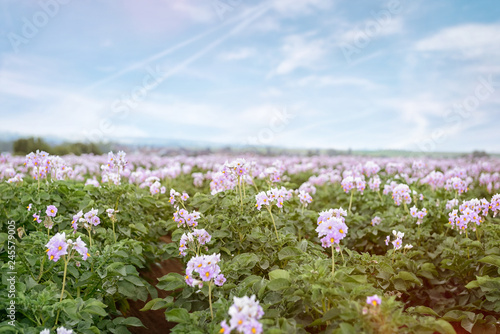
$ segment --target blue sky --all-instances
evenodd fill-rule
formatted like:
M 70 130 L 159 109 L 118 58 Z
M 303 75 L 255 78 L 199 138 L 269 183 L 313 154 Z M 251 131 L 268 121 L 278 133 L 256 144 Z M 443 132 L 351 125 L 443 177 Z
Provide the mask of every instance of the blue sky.
M 283 0 L 145 0 L 101 1 L 53 0 L 30 1 L 0 0 L 0 132 L 1 136 L 24 135 L 50 136 L 75 141 L 100 140 L 130 142 L 182 140 L 234 145 L 241 144 L 348 149 L 407 149 L 419 151 L 469 151 L 477 149 L 500 153 L 500 2 L 493 0 L 460 1 L 450 0 L 422 1 L 398 0 L 387 1 Z

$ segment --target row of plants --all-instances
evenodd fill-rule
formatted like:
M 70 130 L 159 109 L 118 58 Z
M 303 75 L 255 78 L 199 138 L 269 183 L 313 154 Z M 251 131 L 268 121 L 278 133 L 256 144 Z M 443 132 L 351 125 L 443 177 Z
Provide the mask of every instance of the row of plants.
M 49 159 L 37 153 L 27 157 L 27 165 L 35 174 L 31 179 L 19 174 L 0 184 L 0 261 L 3 285 L 10 286 L 10 276 L 15 276 L 15 298 L 0 296 L 1 331 L 15 330 L 20 333 L 126 333 L 142 326 L 141 319 L 127 316 L 130 300 L 141 300 L 145 305 L 141 312 L 164 309 L 166 321 L 176 323 L 172 333 L 454 333 L 457 328 L 476 333 L 495 333 L 498 326 L 500 307 L 500 229 L 496 215 L 500 199 L 480 177 L 450 176 L 438 187 L 427 181 L 416 166 L 414 178 L 388 166 L 370 171 L 337 165 L 338 171 L 291 167 L 262 161 L 258 178 L 255 164 L 239 159 L 221 164 L 186 161 L 154 176 L 145 172 L 144 159 L 128 172 L 125 155 L 109 155 L 100 174 L 102 182 L 84 182 L 52 172 Z M 154 282 L 145 279 L 138 273 L 166 259 L 175 259 L 185 265 L 184 273 L 171 273 Z M 88 168 L 84 178 L 95 180 L 96 172 Z M 8 309 L 13 300 L 15 304 L 14 321 Z M 160 237 L 171 235 L 172 243 L 162 243 Z M 157 289 L 169 292 L 167 297 L 159 299 Z M 133 180 L 139 173 L 144 174 L 139 183 Z M 322 176 L 329 181 L 317 182 Z

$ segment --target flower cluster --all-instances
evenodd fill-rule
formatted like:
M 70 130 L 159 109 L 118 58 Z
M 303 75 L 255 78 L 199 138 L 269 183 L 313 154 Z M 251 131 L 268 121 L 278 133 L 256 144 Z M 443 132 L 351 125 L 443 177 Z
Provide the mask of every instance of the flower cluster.
M 423 218 L 427 215 L 427 211 L 426 208 L 422 208 L 419 212 L 416 206 L 414 206 L 410 209 L 410 213 L 412 217 L 417 218 L 417 220 L 416 224 L 419 225 L 423 222 Z
M 170 196 L 169 201 L 173 206 L 176 201 L 180 201 L 185 202 L 189 197 L 189 195 L 185 192 L 182 193 L 182 195 L 178 192 L 173 189 L 171 189 L 170 192 Z
M 256 299 L 255 294 L 250 297 L 246 296 L 240 298 L 235 296 L 233 300 L 234 302 L 228 312 L 231 318 L 228 325 L 225 320 L 221 322 L 221 328 L 219 333 L 229 334 L 233 329 L 240 333 L 244 333 L 259 334 L 263 332 L 262 324 L 259 321 L 265 313 Z
M 405 184 L 399 184 L 393 188 L 392 193 L 392 197 L 395 202 L 395 204 L 399 206 L 402 203 L 410 204 L 412 201 L 410 194 L 411 192 L 409 186 Z
M 81 255 L 83 260 L 86 260 L 90 255 L 86 246 L 85 241 L 84 243 L 79 236 L 76 241 L 73 242 L 72 239 L 66 240 L 65 232 L 61 233 L 58 233 L 50 239 L 46 246 L 47 250 L 46 250 L 49 260 L 56 262 L 60 259 L 61 256 L 69 254 L 73 249 Z
M 446 183 L 444 186 L 445 189 L 449 191 L 457 191 L 459 195 L 467 191 L 468 189 L 467 183 L 465 181 L 458 177 L 452 177 L 446 181 Z
M 238 185 L 241 180 L 249 181 L 249 176 L 250 164 L 245 161 L 245 159 L 237 159 L 229 163 L 226 161 L 219 171 L 213 174 L 212 175 L 212 180 L 210 183 L 211 194 L 214 195 L 219 192 L 234 189 Z
M 348 194 L 351 190 L 356 189 L 362 194 L 363 194 L 363 192 L 366 187 L 366 181 L 365 181 L 363 176 L 358 176 L 354 177 L 350 175 L 348 176 L 347 176 L 342 180 L 341 185 L 343 189 Z
M 211 194 L 214 195 L 220 192 L 222 192 L 228 190 L 234 189 L 236 185 L 236 183 L 233 176 L 226 170 L 223 170 L 212 174 L 212 180 L 210 183 Z
M 205 177 L 203 173 L 197 172 L 196 173 L 192 173 L 193 180 L 193 184 L 197 187 L 201 187 L 203 184 L 203 182 Z
M 497 211 L 500 211 L 500 194 L 497 194 L 492 197 L 489 208 L 493 211 L 493 217 L 496 217 L 497 213 Z
M 459 202 L 458 199 L 453 199 L 448 201 L 447 200 L 446 209 L 446 210 L 450 210 L 457 206 L 458 206 Z
M 112 151 L 108 153 L 108 157 L 107 164 L 101 165 L 102 175 L 102 182 L 112 182 L 116 185 L 120 185 L 121 174 L 128 163 L 126 159 L 126 152 L 120 151 L 115 155 Z
M 402 246 L 402 240 L 404 236 L 404 233 L 397 231 L 393 230 L 392 232 L 395 237 L 395 238 L 392 242 L 393 245 L 395 250 L 397 250 L 401 248 Z M 385 245 L 386 243 L 387 247 L 390 241 L 390 236 L 387 236 L 385 240 Z
M 268 177 L 270 182 L 272 183 L 276 183 L 281 181 L 281 177 L 282 177 L 280 170 L 275 167 L 269 167 L 264 170 L 263 175 L 265 178 L 266 176 Z
M 312 198 L 309 193 L 303 190 L 300 190 L 298 196 L 301 203 L 304 207 L 307 207 L 309 203 L 313 202 L 312 201 Z
M 37 150 L 36 153 L 31 152 L 26 156 L 25 165 L 29 168 L 33 168 L 33 178 L 37 180 L 40 179 L 46 178 L 50 172 L 51 168 L 51 160 L 48 153 L 44 151 Z
M 146 186 L 149 187 L 151 195 L 155 195 L 160 193 L 162 194 L 166 193 L 166 189 L 165 187 L 161 185 L 160 180 L 161 179 L 156 176 L 151 176 L 147 178 L 146 178 L 142 184 L 140 186 L 141 188 Z
M 466 230 L 469 223 L 472 223 L 472 230 L 475 231 L 477 226 L 479 226 L 483 221 L 482 216 L 486 216 L 492 207 L 491 203 L 490 203 L 485 199 L 480 200 L 476 199 L 472 199 L 468 201 L 465 201 L 460 205 L 458 210 L 456 209 L 452 210 L 449 214 L 449 222 L 452 228 L 457 228 L 460 234 Z
M 381 182 L 380 176 L 376 175 L 369 179 L 368 184 L 370 189 L 374 191 L 379 191 Z
M 78 227 L 78 223 L 81 223 L 84 228 L 88 230 L 92 228 L 92 226 L 96 226 L 100 224 L 101 223 L 100 218 L 96 215 L 98 214 L 98 210 L 93 208 L 91 210 L 84 214 L 83 215 L 83 211 L 79 211 L 76 215 L 74 215 L 71 223 L 75 234 Z
M 224 276 L 221 272 L 220 268 L 218 264 L 220 261 L 220 254 L 215 254 L 210 255 L 206 255 L 196 256 L 190 259 L 187 264 L 185 280 L 188 285 L 193 287 L 197 285 L 201 289 L 203 285 L 203 282 L 209 282 L 213 281 L 217 286 L 222 286 L 226 280 Z M 193 273 L 196 273 L 199 279 L 194 277 Z
M 245 161 L 247 160 L 240 158 L 228 163 L 227 160 L 224 165 L 227 169 L 229 171 L 233 174 L 241 177 L 248 174 L 250 165 Z
M 186 210 L 184 209 L 180 209 L 180 211 L 177 207 L 177 211 L 173 214 L 173 220 L 178 223 L 178 227 L 182 226 L 195 227 L 198 225 L 197 219 L 198 220 L 201 216 L 200 212 L 194 211 L 190 213 Z
M 371 221 L 371 225 L 374 226 L 379 225 L 381 222 L 381 218 L 377 216 L 375 216 Z
M 186 251 L 192 246 L 195 253 L 198 246 L 204 245 L 211 241 L 211 235 L 204 229 L 194 229 L 193 232 L 184 233 L 180 240 L 179 255 L 183 256 L 187 255 Z
M 374 162 L 372 161 L 367 161 L 363 167 L 363 170 L 365 174 L 369 177 L 376 174 L 380 171 L 380 166 Z
M 346 235 L 348 231 L 348 227 L 345 223 L 345 216 L 347 215 L 346 211 L 340 208 L 341 209 L 331 209 L 328 211 L 320 212 L 318 220 L 318 225 L 316 231 L 322 243 L 322 247 L 326 248 L 334 245 L 339 243 Z
M 256 200 L 256 205 L 255 205 L 258 210 L 261 210 L 262 205 L 266 205 L 269 209 L 275 201 L 278 208 L 284 207 L 283 206 L 284 201 L 290 200 L 293 195 L 293 191 L 282 187 L 280 188 L 273 188 L 266 192 L 260 192 L 255 196 Z

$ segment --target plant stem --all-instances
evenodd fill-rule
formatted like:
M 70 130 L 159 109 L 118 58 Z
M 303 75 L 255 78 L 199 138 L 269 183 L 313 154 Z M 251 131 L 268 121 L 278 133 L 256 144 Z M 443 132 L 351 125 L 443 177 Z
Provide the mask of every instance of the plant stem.
M 277 239 L 279 240 L 278 234 L 275 222 L 272 214 L 271 209 L 268 205 L 267 208 L 270 214 L 272 220 L 276 235 Z
M 420 242 L 421 228 L 421 224 L 418 224 L 418 237 L 417 235 L 418 242 L 418 246 L 420 246 Z
M 88 228 L 87 231 L 88 231 L 89 239 L 89 249 L 92 245 L 91 230 L 91 228 Z
M 334 247 L 332 243 L 331 247 L 332 253 L 332 276 L 334 273 Z
M 37 284 L 39 282 L 43 274 L 43 268 L 45 260 L 45 254 L 42 258 L 41 264 L 40 267 L 40 272 L 37 280 Z
M 40 190 L 40 175 L 39 170 L 40 170 L 38 166 L 37 168 L 37 174 L 38 190 L 38 194 Z
M 211 283 L 213 282 L 209 281 L 209 301 L 211 316 L 213 322 L 214 315 L 213 317 L 213 314 L 212 302 L 211 297 Z
M 467 246 L 467 253 L 468 259 L 470 259 L 469 250 L 469 246 Z M 467 230 L 465 230 L 466 238 L 468 238 L 468 235 Z
M 113 231 L 114 241 L 116 244 L 116 240 L 115 227 L 115 223 L 113 218 L 112 221 L 112 225 Z
M 352 213 L 351 210 L 352 203 L 354 191 L 352 190 L 351 189 L 351 194 L 350 199 L 348 211 L 350 215 Z
M 243 198 L 242 191 L 241 178 L 238 174 L 238 186 L 240 195 L 241 205 L 241 210 L 243 210 Z
M 411 214 L 410 213 L 407 206 L 406 202 L 405 201 L 403 202 L 405 210 L 407 213 L 407 214 Z
M 377 193 L 379 197 L 379 198 L 381 201 L 382 202 L 383 202 L 382 195 L 381 197 L 380 190 L 378 190 Z
M 59 302 L 61 302 L 63 298 L 65 288 L 65 284 L 67 272 L 67 267 L 69 260 L 69 256 L 67 259 L 66 255 L 63 255 L 64 263 L 64 267 L 63 280 L 61 293 Z M 60 310 L 58 310 L 54 326 L 54 328 L 57 324 L 60 312 Z

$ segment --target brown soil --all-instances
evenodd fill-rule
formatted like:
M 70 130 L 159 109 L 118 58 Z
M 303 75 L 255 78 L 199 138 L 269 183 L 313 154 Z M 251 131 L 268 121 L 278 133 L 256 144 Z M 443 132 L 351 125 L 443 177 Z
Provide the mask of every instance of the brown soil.
M 171 328 L 172 328 L 177 324 L 167 322 L 165 317 L 164 310 L 151 310 L 143 312 L 139 310 L 152 298 L 149 298 L 146 302 L 129 300 L 130 309 L 127 315 L 139 318 L 146 328 L 129 327 L 129 329 L 133 334 L 169 333 Z M 175 259 L 170 259 L 162 262 L 154 264 L 148 269 L 140 271 L 141 276 L 154 286 L 158 283 L 157 279 L 171 272 L 174 272 L 182 274 L 184 273 L 184 268 L 181 262 Z M 168 296 L 168 292 L 157 289 L 159 298 L 164 298 Z M 164 236 L 159 239 L 166 243 L 172 242 L 170 236 Z

